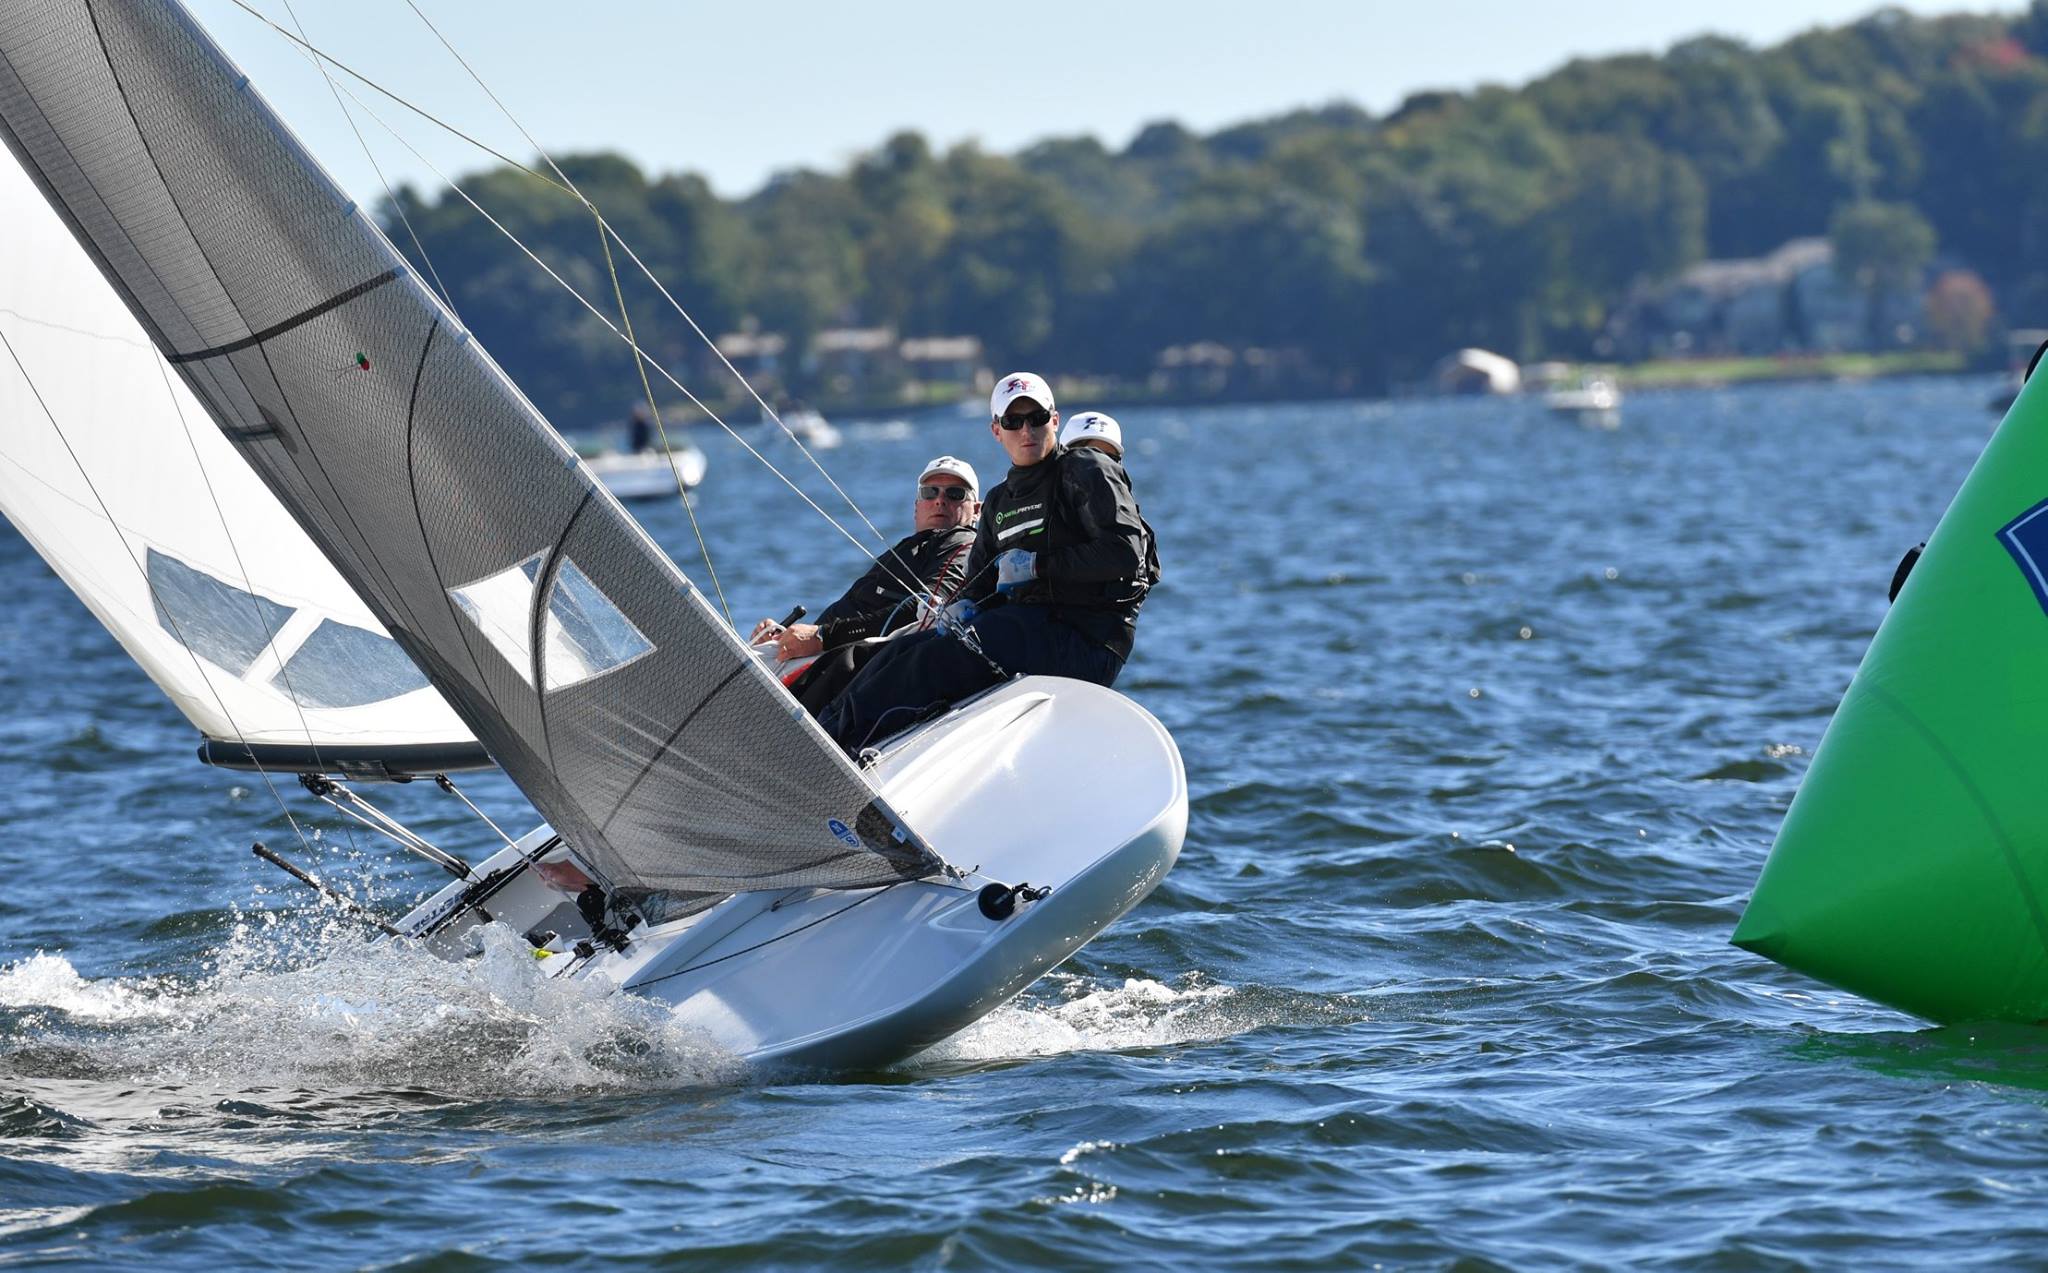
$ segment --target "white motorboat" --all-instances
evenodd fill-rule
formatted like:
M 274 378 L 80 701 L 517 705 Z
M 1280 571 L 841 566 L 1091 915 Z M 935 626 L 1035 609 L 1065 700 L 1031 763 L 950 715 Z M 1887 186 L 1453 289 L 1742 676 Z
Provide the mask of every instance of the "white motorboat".
M 1049 678 L 1013 679 L 860 757 L 845 756 L 413 272 L 364 212 L 330 181 L 175 0 L 45 0 L 0 23 L 0 135 L 22 168 L 0 183 L 10 250 L 0 257 L 1 418 L 0 506 L 199 729 L 210 763 L 300 773 L 310 789 L 456 877 L 388 931 L 457 958 L 501 941 L 529 944 L 536 974 L 655 998 L 739 1056 L 825 1067 L 878 1065 L 923 1049 L 1014 995 L 1147 895 L 1176 859 L 1188 820 L 1185 778 L 1173 739 L 1143 708 L 1099 686 Z M 433 777 L 488 757 L 520 787 L 547 823 L 472 867 L 372 809 L 343 779 Z
M 799 406 L 780 413 L 779 418 L 784 429 L 808 450 L 825 450 L 839 447 L 843 440 L 841 432 L 813 407 Z
M 1569 417 L 1588 427 L 1612 429 L 1619 426 L 1622 396 L 1618 386 L 1606 376 L 1584 376 L 1575 386 L 1552 389 L 1544 397 L 1545 407 L 1552 413 Z
M 667 451 L 657 448 L 639 451 L 601 451 L 584 459 L 585 466 L 620 500 L 650 499 L 676 496 L 679 492 L 694 489 L 703 481 L 707 467 L 706 455 L 694 446 L 683 444 Z

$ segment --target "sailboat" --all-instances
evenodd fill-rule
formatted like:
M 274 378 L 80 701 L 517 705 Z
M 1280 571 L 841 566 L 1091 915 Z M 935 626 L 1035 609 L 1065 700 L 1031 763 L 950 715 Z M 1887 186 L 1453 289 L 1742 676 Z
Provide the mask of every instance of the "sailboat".
M 652 449 L 637 451 L 605 450 L 586 456 L 585 463 L 590 472 L 621 500 L 665 498 L 693 489 L 703 481 L 709 463 L 703 451 L 684 443 L 667 450 Z
M 11 365 L 4 511 L 202 731 L 204 759 L 298 772 L 319 793 L 343 778 L 435 776 L 488 756 L 530 800 L 545 822 L 472 866 L 449 855 L 450 884 L 386 929 L 459 959 L 504 932 L 532 947 L 537 974 L 653 997 L 741 1057 L 827 1067 L 881 1065 L 924 1049 L 1013 996 L 1150 893 L 1178 856 L 1188 815 L 1185 776 L 1172 736 L 1142 708 L 1108 689 L 1054 678 L 1018 677 L 851 760 L 831 742 L 357 207 L 313 161 L 238 71 L 174 0 L 42 0 L 13 6 L 0 32 L 0 132 L 21 169 L 122 304 L 78 315 L 55 303 L 66 282 L 11 263 L 0 279 Z M 150 436 L 193 477 L 163 485 L 76 441 Z M 13 442 L 27 419 L 46 432 L 38 448 Z

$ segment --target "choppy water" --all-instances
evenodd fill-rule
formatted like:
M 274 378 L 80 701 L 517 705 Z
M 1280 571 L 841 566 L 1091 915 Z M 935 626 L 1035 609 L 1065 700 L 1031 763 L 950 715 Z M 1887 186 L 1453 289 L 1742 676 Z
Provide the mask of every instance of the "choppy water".
M 16 537 L 0 531 L 0 1025 L 0 1262 L 443 1266 L 749 1261 L 797 1265 L 1514 1264 L 2038 1263 L 2048 1249 L 2048 1034 L 1939 1030 L 1813 985 L 1725 944 L 1779 817 L 1873 627 L 1897 553 L 1928 530 L 1990 431 L 1986 381 L 1934 381 L 1637 396 L 1618 433 L 1583 432 L 1525 403 L 1464 402 L 1125 412 L 1134 473 L 1167 568 L 1123 681 L 1180 739 L 1193 795 L 1187 850 L 1159 893 L 1023 999 L 912 1064 L 833 1082 L 755 1075 L 640 1005 L 541 983 L 509 948 L 462 967 L 372 947 L 246 853 L 252 839 L 299 844 L 263 784 L 198 765 L 189 729 Z M 830 598 L 858 563 L 769 477 L 720 440 L 700 509 L 725 588 L 743 620 Z M 922 420 L 912 430 L 857 427 L 831 466 L 893 535 L 905 524 L 916 465 L 943 450 L 998 468 L 995 444 L 972 421 Z M 284 794 L 329 872 L 394 910 L 436 879 L 321 817 L 297 789 Z M 490 837 L 437 792 L 377 792 L 430 839 L 480 855 Z M 695 545 L 678 507 L 643 514 L 688 569 Z M 467 784 L 500 821 L 532 816 L 501 779 Z

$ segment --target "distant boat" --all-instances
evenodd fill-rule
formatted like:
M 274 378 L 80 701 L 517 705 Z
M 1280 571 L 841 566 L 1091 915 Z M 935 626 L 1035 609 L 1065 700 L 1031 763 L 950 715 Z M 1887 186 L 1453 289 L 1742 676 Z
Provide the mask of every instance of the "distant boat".
M 784 428 L 805 447 L 812 450 L 832 449 L 838 447 L 843 439 L 839 430 L 828 422 L 816 409 L 808 407 L 796 407 L 782 413 L 779 418 Z
M 1574 418 L 1584 426 L 1608 429 L 1617 428 L 1620 422 L 1621 392 L 1611 379 L 1601 376 L 1586 376 L 1575 387 L 1555 388 L 1544 395 L 1544 404 L 1551 413 Z
M 684 444 L 666 452 L 655 448 L 636 452 L 606 451 L 585 458 L 585 466 L 620 500 L 659 498 L 678 493 L 678 484 L 684 490 L 695 489 L 704 479 L 708 459 L 699 448 Z

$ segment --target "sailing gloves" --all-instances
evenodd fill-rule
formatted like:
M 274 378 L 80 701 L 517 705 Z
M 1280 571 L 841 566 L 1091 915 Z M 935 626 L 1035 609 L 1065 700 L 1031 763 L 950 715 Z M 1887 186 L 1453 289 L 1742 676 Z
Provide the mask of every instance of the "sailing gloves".
M 1023 549 L 1012 549 L 1000 555 L 996 560 L 998 575 L 996 590 L 1000 593 L 1008 594 L 1037 578 L 1037 554 Z
M 979 609 L 972 600 L 962 598 L 951 603 L 941 609 L 935 623 L 936 631 L 957 636 L 971 625 Z

